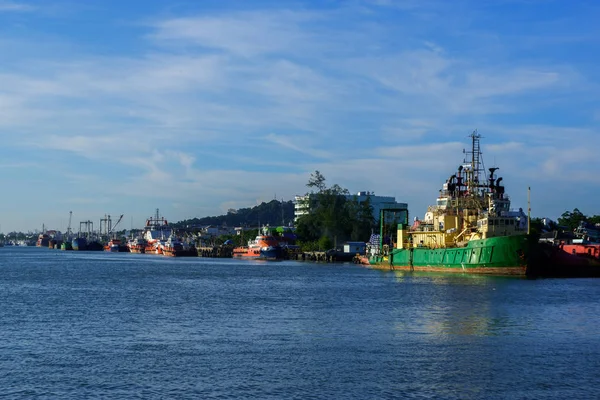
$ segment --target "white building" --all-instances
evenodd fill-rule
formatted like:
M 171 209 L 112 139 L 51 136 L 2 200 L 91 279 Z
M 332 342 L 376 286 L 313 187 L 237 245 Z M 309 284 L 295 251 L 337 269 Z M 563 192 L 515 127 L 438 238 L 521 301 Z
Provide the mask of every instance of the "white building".
M 397 203 L 394 196 L 376 196 L 374 192 L 361 191 L 356 194 L 346 195 L 347 200 L 353 201 L 355 198 L 358 203 L 362 203 L 369 199 L 373 210 L 373 216 L 375 221 L 378 222 L 381 210 L 387 208 L 408 208 L 407 203 Z M 299 196 L 297 195 L 294 202 L 295 206 L 295 221 L 297 221 L 300 216 L 308 213 L 308 208 L 307 201 L 310 195 Z

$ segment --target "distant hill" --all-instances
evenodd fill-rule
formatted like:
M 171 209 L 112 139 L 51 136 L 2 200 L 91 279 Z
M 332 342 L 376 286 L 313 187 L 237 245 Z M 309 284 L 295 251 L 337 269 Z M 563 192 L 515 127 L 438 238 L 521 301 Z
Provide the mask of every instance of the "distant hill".
M 210 225 L 221 226 L 225 225 L 231 227 L 241 226 L 246 227 L 255 227 L 259 225 L 257 224 L 274 226 L 287 225 L 294 220 L 294 204 L 292 201 L 282 202 L 277 200 L 273 200 L 267 203 L 264 202 L 257 206 L 250 208 L 243 208 L 239 209 L 234 212 L 229 212 L 225 215 L 190 219 L 169 224 L 175 228 L 188 228 L 194 226 L 201 226 Z

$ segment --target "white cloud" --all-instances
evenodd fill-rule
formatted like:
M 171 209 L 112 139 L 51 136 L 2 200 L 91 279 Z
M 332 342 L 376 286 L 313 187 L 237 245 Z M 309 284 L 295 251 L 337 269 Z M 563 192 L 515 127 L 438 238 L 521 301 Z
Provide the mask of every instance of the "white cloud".
M 305 20 L 309 16 L 301 13 L 275 10 L 270 12 L 243 12 L 217 16 L 177 18 L 161 21 L 155 24 L 157 31 L 149 37 L 153 39 L 167 41 L 182 41 L 203 48 L 226 51 L 244 57 L 251 57 L 261 54 L 270 54 L 282 51 L 290 51 L 298 45 L 305 46 L 307 34 L 298 28 L 299 21 Z
M 502 32 L 486 31 L 469 32 L 446 20 L 467 19 L 485 11 L 485 6 L 468 15 L 449 14 L 440 20 L 438 14 L 452 13 L 451 6 L 438 10 L 429 3 L 374 1 L 319 10 L 220 11 L 158 20 L 138 33 L 135 51 L 119 50 L 101 55 L 85 40 L 77 47 L 77 38 L 64 39 L 58 60 L 50 52 L 34 51 L 26 57 L 14 56 L 0 67 L 0 133 L 7 148 L 22 151 L 26 144 L 57 164 L 56 169 L 83 191 L 95 192 L 101 186 L 109 198 L 127 199 L 148 202 L 176 204 L 182 213 L 186 206 L 207 213 L 250 205 L 258 199 L 270 200 L 274 193 L 287 197 L 304 192 L 309 173 L 319 168 L 331 183 L 338 183 L 352 191 L 366 190 L 395 195 L 417 205 L 433 200 L 441 183 L 459 162 L 469 133 L 477 127 L 487 139 L 483 142 L 486 165 L 498 162 L 508 180 L 516 185 L 534 180 L 546 184 L 559 180 L 563 188 L 598 181 L 590 172 L 599 166 L 591 150 L 598 146 L 597 110 L 583 106 L 581 111 L 596 117 L 582 123 L 569 116 L 578 98 L 596 105 L 595 76 L 570 59 L 555 61 L 543 56 L 513 57 L 519 47 L 507 49 Z M 382 13 L 401 12 L 400 23 L 387 23 Z M 92 198 L 72 192 L 71 199 Z M 17 155 L 4 164 L 18 165 Z
M 0 1 L 0 12 L 26 12 L 35 10 L 35 7 L 32 6 L 24 3 L 22 3 L 11 1 Z

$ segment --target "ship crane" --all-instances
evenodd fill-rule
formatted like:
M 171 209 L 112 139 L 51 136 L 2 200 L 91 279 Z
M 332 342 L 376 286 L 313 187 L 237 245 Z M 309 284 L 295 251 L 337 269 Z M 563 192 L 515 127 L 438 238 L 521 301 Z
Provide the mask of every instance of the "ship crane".
M 111 228 L 109 232 L 107 233 L 111 234 L 114 231 L 117 226 L 121 221 L 124 215 L 125 214 L 121 214 L 119 218 L 115 224 Z

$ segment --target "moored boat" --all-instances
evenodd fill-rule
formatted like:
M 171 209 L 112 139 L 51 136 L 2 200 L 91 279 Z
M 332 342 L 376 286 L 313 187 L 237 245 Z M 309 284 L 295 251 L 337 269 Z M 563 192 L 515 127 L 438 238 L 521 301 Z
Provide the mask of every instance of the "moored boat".
M 120 239 L 110 239 L 104 246 L 104 251 L 111 252 L 119 252 Z
M 237 258 L 259 258 L 260 256 L 260 248 L 261 247 L 257 246 L 247 245 L 249 246 L 239 246 L 234 248 L 232 252 L 232 257 Z
M 84 237 L 80 236 L 73 239 L 71 243 L 72 250 L 78 251 L 82 251 L 87 250 L 87 239 Z
M 87 251 L 102 251 L 104 250 L 104 246 L 99 240 L 95 239 L 90 239 L 92 240 L 88 241 L 86 248 Z
M 255 237 L 255 239 L 249 240 L 247 246 L 238 246 L 233 249 L 233 257 L 239 258 L 262 259 L 269 259 L 267 260 L 280 259 L 283 257 L 283 252 L 278 240 L 270 233 L 268 227 L 263 227 L 263 232 Z
M 172 234 L 162 246 L 162 254 L 166 256 L 177 257 L 198 256 L 197 250 L 194 246 L 190 246 L 183 243 L 180 239 L 173 235 Z
M 49 247 L 50 240 L 50 236 L 46 233 L 41 233 L 38 237 L 36 244 L 37 247 Z
M 471 136 L 472 146 L 464 162 L 458 169 L 443 185 L 435 205 L 429 207 L 422 222 L 416 218 L 412 226 L 408 226 L 408 210 L 399 213 L 402 217 L 397 224 L 397 231 L 386 231 L 389 220 L 386 210 L 382 210 L 381 229 L 377 245 L 371 248 L 366 259 L 370 266 L 381 268 L 414 271 L 447 272 L 524 276 L 535 271 L 534 263 L 540 261 L 536 252 L 537 238 L 528 233 L 528 216 L 521 210 L 511 212 L 510 201 L 501 182 L 502 178 L 495 175 L 497 168 L 489 168 L 489 178 L 482 177 L 484 169 L 480 149 L 480 135 L 475 131 Z
M 155 216 L 147 219 L 143 235 L 143 239 L 146 241 L 144 253 L 149 254 L 162 254 L 165 241 L 171 236 L 172 232 L 167 220 L 163 217 L 160 217 L 158 208 L 156 210 Z
M 540 250 L 543 254 L 544 266 L 540 271 L 540 276 L 559 277 L 600 277 L 600 233 L 597 227 L 582 221 L 578 227 L 572 232 L 565 232 L 553 231 L 543 233 L 539 243 Z
M 143 238 L 139 237 L 137 238 L 133 238 L 128 241 L 127 246 L 128 247 L 130 252 L 133 253 L 145 253 L 146 247 L 146 242 Z

